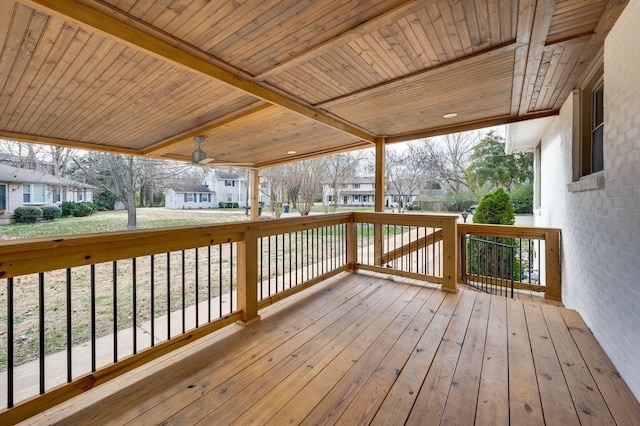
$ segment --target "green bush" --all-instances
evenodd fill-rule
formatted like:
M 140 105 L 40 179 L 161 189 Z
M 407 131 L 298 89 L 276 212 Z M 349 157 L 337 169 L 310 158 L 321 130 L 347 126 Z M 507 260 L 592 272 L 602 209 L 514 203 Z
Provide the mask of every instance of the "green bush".
M 235 202 L 219 202 L 218 204 L 218 208 L 239 208 L 239 203 Z
M 93 212 L 93 205 L 90 203 L 86 202 L 82 202 L 80 203 L 76 203 L 75 210 L 74 208 L 73 215 L 76 217 L 83 217 L 91 215 Z
M 474 194 L 467 192 L 457 192 L 449 191 L 446 195 L 447 200 L 448 204 L 448 210 L 455 212 L 460 212 L 468 209 L 471 205 L 475 204 L 476 200 Z
M 14 217 L 16 223 L 36 223 L 37 219 L 42 218 L 44 212 L 40 208 L 33 206 L 22 206 L 24 207 L 19 207 L 14 210 Z
M 112 193 L 107 191 L 103 191 L 95 198 L 93 202 L 94 206 L 97 210 L 113 210 L 115 204 L 116 198 Z
M 473 222 L 476 223 L 495 224 L 512 225 L 515 223 L 515 217 L 513 205 L 509 194 L 502 188 L 498 188 L 493 192 L 489 192 L 484 196 L 479 204 L 473 217 Z
M 62 211 L 62 217 L 74 216 L 73 215 L 73 211 L 74 213 L 76 202 L 65 201 L 61 203 L 60 207 Z
M 45 206 L 41 208 L 42 212 L 42 217 L 47 220 L 51 220 L 62 217 L 62 209 L 56 206 Z
M 74 216 L 75 217 L 82 217 L 91 215 L 94 211 L 94 207 L 93 203 L 89 202 L 61 202 L 62 217 Z
M 513 190 L 510 195 L 513 203 L 515 213 L 533 213 L 533 186 L 530 182 L 516 186 Z

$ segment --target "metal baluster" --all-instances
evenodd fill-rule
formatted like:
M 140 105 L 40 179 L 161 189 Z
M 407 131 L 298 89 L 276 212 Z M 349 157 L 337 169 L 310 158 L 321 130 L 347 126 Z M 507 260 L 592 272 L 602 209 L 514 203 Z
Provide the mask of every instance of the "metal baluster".
M 150 257 L 150 310 L 151 322 L 150 326 L 151 338 L 151 347 L 155 347 L 155 258 L 153 254 Z
M 137 271 L 136 258 L 132 258 L 132 282 L 133 298 L 132 300 L 133 304 L 132 308 L 133 328 L 133 354 L 137 354 Z
M 170 258 L 170 252 L 166 253 L 167 261 L 167 288 L 166 286 L 167 292 L 167 340 L 171 340 L 171 291 Z
M 8 323 L 7 336 L 7 407 L 12 408 L 14 404 L 14 278 L 7 278 L 7 319 Z
M 69 384 L 72 380 L 72 308 L 71 285 L 72 281 L 71 276 L 71 269 L 67 267 L 66 272 L 66 300 L 67 310 L 66 315 L 67 339 L 66 343 L 67 349 L 66 353 L 67 363 L 67 381 Z
M 96 371 L 96 303 L 96 290 L 95 269 L 95 265 L 91 263 L 90 268 L 90 280 L 91 314 L 91 371 L 94 372 Z
M 116 363 L 118 362 L 118 341 L 117 337 L 118 333 L 118 316 L 117 293 L 117 261 L 113 261 L 112 264 L 113 286 L 113 362 Z
M 195 327 L 198 328 L 199 326 L 199 296 L 198 298 L 199 290 L 199 248 L 196 247 L 195 250 Z
M 40 372 L 39 376 L 40 388 L 40 394 L 45 394 L 45 312 L 44 281 L 44 273 L 41 272 L 38 274 L 39 278 L 39 368 Z

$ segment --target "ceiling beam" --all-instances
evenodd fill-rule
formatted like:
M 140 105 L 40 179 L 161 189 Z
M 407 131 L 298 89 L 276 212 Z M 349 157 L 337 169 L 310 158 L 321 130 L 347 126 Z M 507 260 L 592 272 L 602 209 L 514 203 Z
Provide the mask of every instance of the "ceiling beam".
M 520 104 L 523 88 L 529 50 L 529 45 L 535 10 L 536 0 L 520 0 L 517 15 L 516 42 L 518 46 L 515 52 L 512 93 L 511 110 L 512 115 L 518 114 L 520 108 Z
M 273 116 L 282 112 L 283 110 L 270 104 L 263 104 L 233 115 L 193 130 L 188 133 L 158 143 L 146 148 L 142 151 L 144 155 L 158 156 L 194 143 L 192 138 L 199 135 L 205 135 L 209 137 L 220 135 L 228 131 L 256 123 L 263 119 Z
M 375 135 L 302 102 L 259 84 L 214 62 L 211 57 L 204 58 L 189 51 L 195 49 L 177 39 L 165 40 L 150 34 L 153 29 L 112 8 L 100 10 L 72 0 L 20 0 L 30 6 L 60 16 L 97 31 L 112 39 L 142 51 L 155 57 L 194 72 L 207 76 L 238 90 L 340 131 L 374 144 L 376 139 Z
M 538 0 L 536 5 L 530 39 L 528 56 L 526 63 L 526 69 L 524 77 L 522 93 L 520 97 L 519 115 L 526 115 L 535 89 L 535 85 L 543 57 L 546 41 L 556 4 L 556 0 Z
M 14 141 L 57 146 L 69 148 L 73 148 L 117 154 L 135 155 L 139 156 L 144 154 L 140 150 L 115 146 L 100 145 L 96 144 L 78 141 L 58 139 L 54 138 L 22 133 L 18 133 L 0 130 L 0 139 L 4 139 Z
M 409 133 L 391 135 L 386 138 L 387 143 L 393 143 L 402 142 L 454 133 L 470 131 L 495 126 L 504 125 L 521 121 L 550 116 L 554 116 L 559 114 L 558 110 L 547 111 L 530 114 L 524 116 L 512 115 L 499 116 L 486 119 L 450 125 L 451 126 L 433 128 Z

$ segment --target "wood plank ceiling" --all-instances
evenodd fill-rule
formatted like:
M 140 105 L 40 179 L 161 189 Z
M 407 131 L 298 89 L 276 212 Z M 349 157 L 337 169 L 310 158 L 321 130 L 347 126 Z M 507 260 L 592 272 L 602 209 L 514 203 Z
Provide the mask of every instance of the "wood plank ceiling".
M 0 138 L 64 145 L 190 161 L 196 134 L 207 137 L 201 148 L 217 161 L 262 167 L 298 159 L 369 146 L 382 136 L 394 142 L 556 114 L 627 2 L 623 0 L 354 0 L 280 0 L 214 1 L 192 0 L 2 0 L 0 14 Z M 455 118 L 443 119 L 445 113 L 458 113 Z

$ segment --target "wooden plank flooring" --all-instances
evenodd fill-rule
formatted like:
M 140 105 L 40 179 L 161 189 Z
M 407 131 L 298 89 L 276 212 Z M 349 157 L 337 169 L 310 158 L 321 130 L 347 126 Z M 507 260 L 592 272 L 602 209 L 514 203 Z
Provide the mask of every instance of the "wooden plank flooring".
M 640 424 L 640 407 L 577 313 L 557 306 L 487 295 L 463 287 L 456 295 L 440 291 L 436 286 L 366 273 L 345 273 L 261 311 L 262 320 L 248 327 L 233 326 L 123 378 L 119 378 L 25 422 L 29 424 L 129 424 L 133 425 L 236 424 L 373 424 L 378 425 L 401 424 L 419 425 L 442 424 Z

